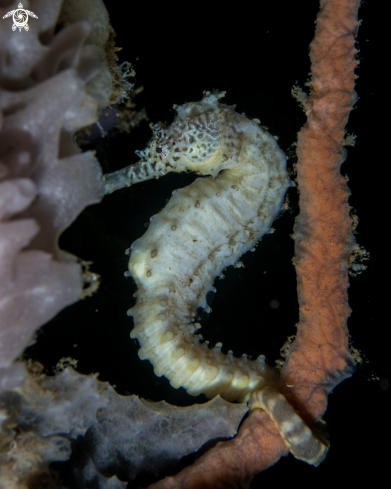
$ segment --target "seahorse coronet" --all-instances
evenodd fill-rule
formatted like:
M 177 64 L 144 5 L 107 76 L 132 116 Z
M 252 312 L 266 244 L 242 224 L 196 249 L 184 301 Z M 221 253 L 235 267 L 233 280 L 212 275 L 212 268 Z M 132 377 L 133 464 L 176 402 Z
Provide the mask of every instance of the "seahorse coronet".
M 210 398 L 219 394 L 228 401 L 247 401 L 253 392 L 267 385 L 275 385 L 278 376 L 276 370 L 267 364 L 262 355 L 254 362 L 245 356 L 238 358 L 222 353 L 220 344 L 211 350 L 198 336 L 199 324 L 193 322 L 198 307 L 209 310 L 206 300 L 207 293 L 214 290 L 213 283 L 226 267 L 237 264 L 240 257 L 254 246 L 265 233 L 269 232 L 273 221 L 280 212 L 286 191 L 290 184 L 287 172 L 285 155 L 278 146 L 274 137 L 263 130 L 259 125 L 218 100 L 226 94 L 206 92 L 201 101 L 175 106 L 178 115 L 170 126 L 152 125 L 153 136 L 148 148 L 141 152 L 142 158 L 139 164 L 127 170 L 128 184 L 148 178 L 161 176 L 169 171 L 193 171 L 203 176 L 184 188 L 175 191 L 164 209 L 152 218 L 147 232 L 130 247 L 129 271 L 137 284 L 136 305 L 127 312 L 133 317 L 134 327 L 130 335 L 140 343 L 139 357 L 153 363 L 155 375 L 166 376 L 174 387 L 184 387 L 191 396 L 203 393 Z

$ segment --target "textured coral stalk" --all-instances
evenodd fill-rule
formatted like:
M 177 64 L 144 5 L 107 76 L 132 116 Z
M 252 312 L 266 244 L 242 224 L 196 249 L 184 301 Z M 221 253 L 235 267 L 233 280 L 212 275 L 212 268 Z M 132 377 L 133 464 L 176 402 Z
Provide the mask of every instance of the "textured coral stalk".
M 358 25 L 357 14 L 360 0 L 328 0 L 321 2 L 321 11 L 318 17 L 315 38 L 311 44 L 312 94 L 306 106 L 307 122 L 298 135 L 298 152 L 297 178 L 300 194 L 300 213 L 295 224 L 295 262 L 298 280 L 298 293 L 300 316 L 296 338 L 286 363 L 282 371 L 281 390 L 305 421 L 310 424 L 325 412 L 328 393 L 342 380 L 351 374 L 353 361 L 348 349 L 348 332 L 346 323 L 351 311 L 348 304 L 348 269 L 349 257 L 356 247 L 348 205 L 349 190 L 345 178 L 340 172 L 340 167 L 347 155 L 343 147 L 346 126 L 350 112 L 357 98 L 354 88 L 356 76 L 354 70 L 357 65 L 354 39 Z
M 339 382 L 349 375 L 353 361 L 349 353 L 346 321 L 350 313 L 347 298 L 349 257 L 355 246 L 348 202 L 349 192 L 344 178 L 340 173 L 340 167 L 345 158 L 343 143 L 345 126 L 356 98 L 354 89 L 356 61 L 355 57 L 354 38 L 357 27 L 358 0 L 323 0 L 318 17 L 315 38 L 311 45 L 312 81 L 313 92 L 306 109 L 308 121 L 298 136 L 298 178 L 301 211 L 295 226 L 296 260 L 300 313 L 297 336 L 282 371 L 281 390 L 306 421 L 311 423 L 325 412 L 328 392 Z M 236 438 L 218 445 L 199 459 L 195 464 L 176 475 L 151 486 L 155 489 L 168 488 L 246 488 L 255 474 L 275 463 L 287 449 L 275 426 L 265 412 L 256 409 L 243 424 Z

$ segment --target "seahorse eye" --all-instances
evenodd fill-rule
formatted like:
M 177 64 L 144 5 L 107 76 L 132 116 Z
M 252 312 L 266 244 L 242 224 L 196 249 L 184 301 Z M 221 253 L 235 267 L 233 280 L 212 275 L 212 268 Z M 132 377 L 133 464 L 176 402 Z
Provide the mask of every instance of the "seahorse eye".
M 170 155 L 172 151 L 172 147 L 170 143 L 165 134 L 159 133 L 155 135 L 155 139 L 152 141 L 150 149 L 152 156 L 158 158 L 162 160 L 166 158 Z

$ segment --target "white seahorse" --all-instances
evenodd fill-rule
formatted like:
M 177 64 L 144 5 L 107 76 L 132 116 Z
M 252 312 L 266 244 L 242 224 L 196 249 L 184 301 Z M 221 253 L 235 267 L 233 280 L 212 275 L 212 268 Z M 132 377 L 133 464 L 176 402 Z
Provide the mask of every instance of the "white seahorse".
M 127 312 L 133 316 L 135 326 L 130 336 L 140 342 L 139 357 L 150 360 L 157 376 L 165 375 L 175 388 L 183 386 L 191 396 L 203 393 L 210 397 L 220 395 L 227 400 L 249 401 L 249 409 L 263 409 L 274 422 L 287 447 L 295 457 L 316 466 L 325 458 L 329 444 L 318 439 L 275 387 L 278 379 L 277 371 L 266 364 L 264 355 L 251 362 L 245 355 L 240 359 L 233 357 L 232 351 L 225 355 L 221 352 L 221 343 L 211 349 L 195 334 L 200 325 L 193 322 L 198 306 L 207 309 L 206 292 L 213 290 L 213 281 L 227 266 L 232 265 L 268 231 L 281 208 L 285 193 L 290 184 L 287 174 L 285 157 L 274 138 L 260 128 L 258 120 L 251 121 L 218 101 L 226 93 L 222 92 L 211 94 L 207 92 L 201 101 L 177 107 L 178 116 L 168 128 L 162 125 L 152 125 L 154 134 L 148 149 L 138 154 L 142 157 L 139 163 L 104 176 L 106 193 L 151 178 L 156 178 L 168 172 L 190 170 L 209 177 L 196 179 L 191 185 L 175 192 L 165 208 L 157 215 L 152 217 L 148 231 L 132 245 L 129 269 L 137 284 L 137 304 Z
M 195 334 L 200 325 L 194 321 L 197 308 L 209 309 L 205 298 L 209 291 L 214 291 L 213 282 L 229 265 L 235 265 L 244 253 L 254 247 L 261 237 L 270 230 L 272 223 L 281 209 L 286 191 L 290 184 L 287 173 L 285 156 L 272 136 L 260 128 L 258 120 L 252 121 L 236 112 L 234 108 L 217 102 L 226 92 L 206 93 L 201 101 L 173 107 L 179 112 L 174 122 L 168 127 L 161 125 L 152 126 L 154 134 L 149 147 L 139 154 L 141 162 L 105 176 L 106 193 L 131 184 L 168 173 L 190 170 L 209 177 L 196 179 L 191 185 L 176 191 L 164 209 L 152 218 L 147 232 L 131 246 L 129 270 L 138 287 L 136 305 L 127 312 L 135 319 L 131 337 L 137 338 L 140 344 L 139 357 L 151 361 L 157 376 L 166 376 L 174 387 L 184 387 L 191 396 L 203 393 L 210 398 L 219 394 L 227 400 L 247 401 L 252 393 L 266 385 L 273 386 L 278 378 L 275 369 L 267 365 L 263 354 L 255 361 L 234 357 L 231 351 L 226 355 L 221 352 L 221 342 L 211 349 Z

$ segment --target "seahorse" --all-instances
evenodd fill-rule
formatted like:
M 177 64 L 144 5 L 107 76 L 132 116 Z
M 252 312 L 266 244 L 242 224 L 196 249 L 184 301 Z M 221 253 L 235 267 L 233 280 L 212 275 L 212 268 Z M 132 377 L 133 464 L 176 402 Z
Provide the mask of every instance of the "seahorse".
M 210 311 L 205 297 L 209 291 L 215 292 L 213 283 L 226 267 L 237 264 L 240 257 L 254 246 L 264 234 L 270 231 L 273 222 L 281 210 L 286 191 L 290 185 L 285 156 L 274 137 L 261 128 L 257 119 L 252 120 L 219 102 L 226 92 L 204 92 L 203 100 L 174 107 L 178 115 L 169 128 L 162 124 L 152 124 L 153 136 L 149 146 L 143 151 L 137 152 L 141 160 L 136 164 L 105 176 L 106 193 L 151 178 L 157 178 L 171 171 L 179 172 L 189 170 L 201 175 L 191 185 L 173 192 L 172 198 L 161 212 L 151 218 L 149 228 L 143 236 L 132 244 L 128 272 L 137 283 L 136 305 L 127 312 L 133 317 L 134 327 L 130 337 L 138 339 L 140 345 L 139 358 L 150 360 L 157 376 L 166 376 L 174 388 L 184 387 L 193 396 L 203 393 L 210 398 L 220 394 L 225 400 L 246 402 L 252 393 L 266 386 L 274 386 L 278 378 L 276 370 L 267 364 L 263 355 L 253 362 L 245 354 L 240 358 L 234 357 L 232 351 L 223 355 L 220 342 L 212 350 L 197 332 L 201 325 L 195 321 L 197 307 Z

